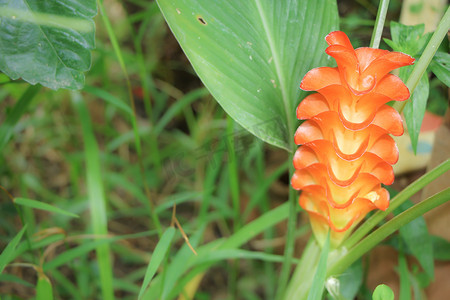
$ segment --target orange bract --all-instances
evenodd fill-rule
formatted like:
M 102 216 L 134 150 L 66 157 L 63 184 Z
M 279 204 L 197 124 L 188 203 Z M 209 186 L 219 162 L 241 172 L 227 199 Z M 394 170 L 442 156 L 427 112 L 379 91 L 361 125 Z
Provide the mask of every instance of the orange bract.
M 388 72 L 400 67 L 413 64 L 414 59 L 406 54 L 371 48 L 361 48 L 354 50 L 347 36 L 343 32 L 334 31 L 325 38 L 329 46 L 325 51 L 337 61 L 337 68 L 322 67 L 311 70 L 304 76 L 300 86 L 303 90 L 317 92 L 306 97 L 297 108 L 297 119 L 306 120 L 297 130 L 295 137 L 295 143 L 302 146 L 296 152 L 294 158 L 295 173 L 291 181 L 293 188 L 303 191 L 298 202 L 308 212 L 314 233 L 319 242 L 323 243 L 330 228 L 331 240 L 333 246 L 337 247 L 357 223 L 361 221 L 368 212 L 374 209 L 387 209 L 389 205 L 389 194 L 380 184 L 392 184 L 394 177 L 392 166 L 398 159 L 398 149 L 390 134 L 397 136 L 403 134 L 402 120 L 398 112 L 386 104 L 392 100 L 403 101 L 409 98 L 409 91 L 400 79 Z

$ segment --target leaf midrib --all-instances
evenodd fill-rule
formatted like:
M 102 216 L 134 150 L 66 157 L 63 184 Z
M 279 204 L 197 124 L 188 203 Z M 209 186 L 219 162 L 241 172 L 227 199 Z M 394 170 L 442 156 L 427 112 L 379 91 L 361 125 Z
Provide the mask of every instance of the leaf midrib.
M 274 41 L 272 32 L 270 30 L 268 25 L 267 18 L 261 5 L 260 0 L 254 0 L 257 7 L 258 13 L 261 19 L 262 25 L 268 41 L 270 50 L 271 51 L 275 67 L 275 71 L 280 85 L 281 92 L 285 114 L 288 125 L 288 136 L 293 135 L 292 118 L 290 112 L 290 103 L 288 93 L 279 55 Z M 287 141 L 289 146 L 289 151 L 292 151 L 293 145 L 293 139 L 290 139 Z

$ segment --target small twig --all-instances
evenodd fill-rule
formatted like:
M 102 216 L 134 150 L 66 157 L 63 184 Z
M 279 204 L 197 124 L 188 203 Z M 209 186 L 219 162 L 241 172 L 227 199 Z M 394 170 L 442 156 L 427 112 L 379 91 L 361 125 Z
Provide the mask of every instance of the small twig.
M 194 248 L 192 246 L 189 241 L 189 239 L 185 233 L 181 225 L 177 219 L 176 216 L 176 204 L 174 204 L 172 214 L 171 228 L 172 227 L 175 225 L 177 226 L 180 231 L 181 234 L 186 243 L 191 250 L 196 256 L 198 255 Z
M 7 189 L 0 185 L 0 189 L 4 191 L 6 193 L 13 203 L 14 203 L 14 197 L 12 195 Z

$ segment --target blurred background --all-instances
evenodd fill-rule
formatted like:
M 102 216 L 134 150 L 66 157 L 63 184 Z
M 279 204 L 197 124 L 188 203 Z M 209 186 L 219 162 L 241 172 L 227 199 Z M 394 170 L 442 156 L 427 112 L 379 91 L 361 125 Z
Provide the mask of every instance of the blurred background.
M 144 0 L 105 0 L 104 4 L 126 65 L 136 109 L 136 123 L 141 141 L 141 159 L 134 139 L 132 119 L 119 103 L 129 103 L 129 89 L 106 30 L 99 16 L 96 17 L 96 43 L 90 71 L 86 73 L 86 86 L 80 93 L 88 107 L 100 153 L 101 174 L 107 205 L 109 235 L 116 236 L 146 232 L 140 236 L 121 239 L 110 244 L 113 254 L 116 295 L 118 299 L 136 299 L 147 266 L 158 239 L 150 211 L 153 204 L 163 229 L 171 225 L 173 204 L 176 204 L 176 216 L 188 238 L 201 226 L 206 227 L 202 239 L 204 243 L 229 236 L 235 229 L 288 200 L 289 183 L 287 153 L 263 143 L 249 134 L 230 119 L 202 85 L 166 24 L 155 2 Z M 19 259 L 25 263 L 38 263 L 39 259 L 50 260 L 67 250 L 79 247 L 89 239 L 90 225 L 82 125 L 84 121 L 76 111 L 71 91 L 42 88 L 33 99 L 29 109 L 14 129 L 14 134 L 3 150 L 0 161 L 0 248 L 4 248 L 21 226 L 21 219 L 9 196 L 35 199 L 77 214 L 81 218 L 72 218 L 22 207 L 22 216 L 29 224 L 27 231 L 30 236 L 45 237 L 60 233 L 69 237 L 65 242 L 45 249 L 26 252 Z M 222 261 L 206 270 L 193 286 L 197 291 L 194 299 L 273 299 L 280 264 L 255 260 Z M 430 73 L 429 115 L 425 120 L 422 156 L 399 162 L 398 176 L 392 189 L 400 190 L 424 173 L 428 165 L 448 157 L 450 151 L 448 142 L 430 159 L 436 133 L 440 130 L 439 141 L 449 141 L 448 119 L 444 119 L 448 103 L 448 88 Z M 56 299 L 99 299 L 98 272 L 93 251 L 87 251 L 45 274 L 51 279 Z M 378 4 L 376 0 L 340 0 L 338 4 L 341 20 L 341 30 L 348 34 L 355 47 L 367 46 L 370 41 Z M 388 284 L 398 293 L 397 258 L 395 248 L 383 244 L 362 261 L 369 271 L 363 273 L 363 284 L 357 299 L 369 299 L 370 291 L 381 282 Z M 426 31 L 433 31 L 444 10 L 445 2 L 435 1 L 443 11 L 428 9 L 432 0 L 407 2 L 391 0 L 383 37 L 390 38 L 389 24 L 391 20 L 413 25 L 426 20 Z M 7 268 L 0 277 L 0 294 L 3 299 L 28 299 L 34 297 L 34 287 L 38 274 L 29 267 L 18 264 Z M 246 249 L 282 254 L 286 224 L 282 222 L 245 245 Z M 4 121 L 7 114 L 30 84 L 19 80 L 12 82 L 0 72 L 0 122 Z M 436 279 L 427 289 L 428 299 L 446 299 L 449 293 L 450 263 L 437 260 Z M 429 230 L 450 240 L 449 213 L 430 217 Z M 299 257 L 310 234 L 306 216 L 300 216 L 295 257 Z M 236 219 L 232 204 L 236 193 L 240 202 L 240 218 Z M 186 242 L 179 235 L 170 251 L 174 253 Z M 230 175 L 234 171 L 238 176 L 239 187 L 230 188 Z M 409 258 L 412 270 L 419 264 Z M 407 152 L 409 139 L 401 141 Z M 416 277 L 419 287 L 428 284 Z M 228 151 L 230 143 L 234 144 L 234 151 Z M 389 49 L 383 41 L 380 48 Z M 449 182 L 444 180 L 439 189 Z M 420 201 L 420 194 L 413 201 Z M 450 212 L 448 205 L 443 211 Z

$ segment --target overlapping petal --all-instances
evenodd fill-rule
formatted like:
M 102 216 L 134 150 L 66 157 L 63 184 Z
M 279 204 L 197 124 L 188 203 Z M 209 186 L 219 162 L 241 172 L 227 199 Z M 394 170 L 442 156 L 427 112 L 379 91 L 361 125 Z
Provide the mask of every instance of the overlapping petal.
M 389 202 L 389 194 L 380 184 L 390 185 L 394 179 L 392 165 L 398 161 L 398 149 L 390 134 L 400 136 L 403 132 L 401 115 L 386 103 L 393 101 L 403 101 L 409 98 L 409 91 L 400 79 L 388 72 L 399 67 L 412 64 L 414 59 L 402 53 L 370 48 L 361 48 L 354 50 L 347 36 L 343 32 L 337 31 L 329 34 L 326 39 L 329 46 L 325 51 L 337 61 L 337 68 L 322 67 L 310 70 L 303 79 L 300 86 L 303 90 L 316 91 L 304 99 L 297 108 L 297 119 L 306 120 L 297 130 L 295 137 L 295 143 L 302 146 L 295 152 L 293 164 L 296 170 L 291 181 L 293 188 L 303 191 L 298 202 L 308 212 L 313 230 L 318 240 L 322 243 L 331 228 L 332 245 L 336 247 L 363 218 L 372 209 L 387 209 Z

